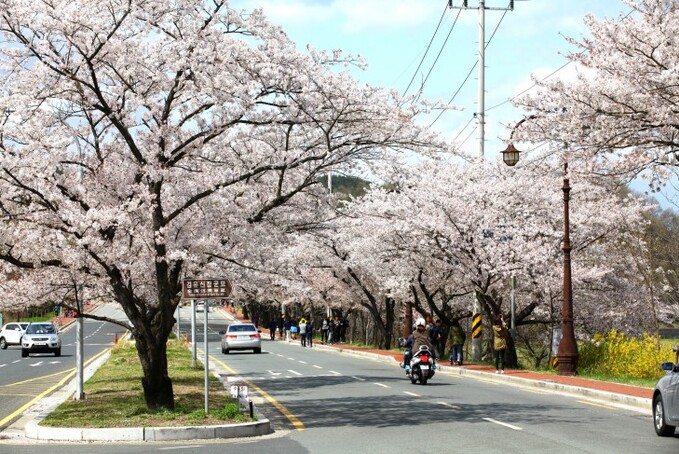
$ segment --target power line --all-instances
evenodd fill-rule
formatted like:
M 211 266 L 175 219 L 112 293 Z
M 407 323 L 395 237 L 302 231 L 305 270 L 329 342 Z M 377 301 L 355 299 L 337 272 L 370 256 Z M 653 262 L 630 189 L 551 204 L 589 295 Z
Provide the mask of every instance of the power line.
M 409 83 L 407 87 L 403 93 L 403 96 L 405 96 L 412 84 L 415 79 L 420 68 L 424 61 L 438 31 L 443 20 L 445 16 L 448 11 L 448 6 L 447 3 L 434 32 L 426 49 L 424 54 Z
M 468 73 L 464 80 L 455 92 L 447 104 L 451 104 L 464 86 L 468 80 L 474 70 L 478 65 L 479 61 L 477 60 L 472 67 Z M 505 11 L 495 27 L 489 39 L 483 48 L 487 48 L 493 39 L 499 27 L 507 13 L 507 11 Z M 438 121 L 445 111 L 446 110 L 442 110 L 436 118 L 431 122 L 430 127 L 434 125 Z

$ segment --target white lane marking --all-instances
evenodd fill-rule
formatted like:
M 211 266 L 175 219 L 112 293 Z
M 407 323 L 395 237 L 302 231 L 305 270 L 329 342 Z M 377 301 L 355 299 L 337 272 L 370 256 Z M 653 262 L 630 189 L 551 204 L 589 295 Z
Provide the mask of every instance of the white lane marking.
M 351 377 L 359 381 L 365 381 L 367 380 L 356 376 L 353 376 Z
M 380 386 L 386 388 L 390 388 L 390 386 L 380 383 L 376 382 L 374 382 L 375 385 Z
M 22 361 L 20 360 L 16 360 L 11 363 L 13 364 L 15 364 Z
M 309 364 L 307 362 L 300 360 L 297 362 L 304 364 Z
M 418 394 L 406 391 L 404 391 L 405 394 L 415 397 L 421 397 L 421 395 L 418 395 Z
M 341 373 L 334 371 L 330 370 L 329 372 L 335 375 L 342 375 Z
M 48 363 L 50 364 L 61 364 L 61 361 L 52 361 L 50 362 Z
M 453 409 L 460 410 L 462 409 L 458 406 L 445 402 L 437 402 L 437 404 L 443 405 Z
M 0 364 L 0 368 L 4 367 L 8 364 L 2 364 L 1 366 Z
M 280 357 L 284 357 L 284 355 L 280 354 L 275 354 Z
M 294 361 L 295 361 L 295 359 L 290 357 L 287 357 L 287 359 Z
M 322 369 L 322 367 L 317 365 L 314 365 L 312 366 L 318 369 Z
M 277 376 L 283 374 L 280 372 L 277 373 L 270 370 L 267 371 L 274 376 Z
M 489 418 L 482 418 L 482 419 L 487 421 L 493 423 L 515 430 L 519 431 L 523 429 L 522 428 L 506 423 L 502 422 Z
M 287 370 L 290 372 L 298 376 L 301 376 L 302 374 L 293 370 Z
M 30 367 L 34 367 L 39 366 L 43 364 L 43 361 L 39 361 L 39 362 L 32 364 L 29 365 Z

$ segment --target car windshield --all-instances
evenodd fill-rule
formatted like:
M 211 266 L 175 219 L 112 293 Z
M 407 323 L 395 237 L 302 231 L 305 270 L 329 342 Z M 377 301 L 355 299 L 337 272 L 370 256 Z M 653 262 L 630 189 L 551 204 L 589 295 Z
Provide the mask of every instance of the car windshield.
M 229 332 L 255 332 L 256 328 L 252 325 L 233 325 L 229 327 Z
M 27 323 L 20 323 L 21 328 L 22 330 L 26 330 L 26 328 L 30 325 Z
M 29 324 L 26 330 L 26 334 L 55 334 L 55 327 L 51 324 Z

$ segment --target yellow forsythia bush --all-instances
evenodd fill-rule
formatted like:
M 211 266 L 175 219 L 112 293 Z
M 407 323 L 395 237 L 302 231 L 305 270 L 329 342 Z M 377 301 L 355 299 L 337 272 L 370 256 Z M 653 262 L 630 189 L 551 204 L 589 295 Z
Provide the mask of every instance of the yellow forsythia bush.
M 597 374 L 614 377 L 619 376 L 654 379 L 661 377 L 666 373 L 659 368 L 660 363 L 673 360 L 675 355 L 670 346 L 663 346 L 657 336 L 650 336 L 645 334 L 640 338 L 628 337 L 614 329 L 604 335 L 596 334 L 591 342 L 579 343 L 579 368 L 593 374 Z

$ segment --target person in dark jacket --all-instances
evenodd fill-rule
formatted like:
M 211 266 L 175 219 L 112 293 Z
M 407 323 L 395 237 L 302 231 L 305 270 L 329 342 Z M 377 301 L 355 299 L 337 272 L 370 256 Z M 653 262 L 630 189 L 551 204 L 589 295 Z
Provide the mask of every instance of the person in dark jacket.
M 271 318 L 271 319 L 269 322 L 270 340 L 274 341 L 275 339 L 275 335 L 277 327 L 277 324 L 275 318 Z
M 410 361 L 414 352 L 417 352 L 422 345 L 426 345 L 430 350 L 432 347 L 429 334 L 426 332 L 425 327 L 426 324 L 424 318 L 420 318 L 416 320 L 415 331 L 410 335 L 406 341 L 403 362 L 403 366 L 406 370 L 407 373 L 410 368 Z
M 502 315 L 501 314 L 496 317 L 493 325 L 494 343 L 496 374 L 499 373 L 504 374 L 504 355 L 507 348 L 507 335 L 508 331 Z
M 466 339 L 466 335 L 464 331 L 460 325 L 458 320 L 453 320 L 450 330 L 450 338 L 452 346 L 450 356 L 450 365 L 456 365 L 461 366 L 463 363 L 463 346 Z

